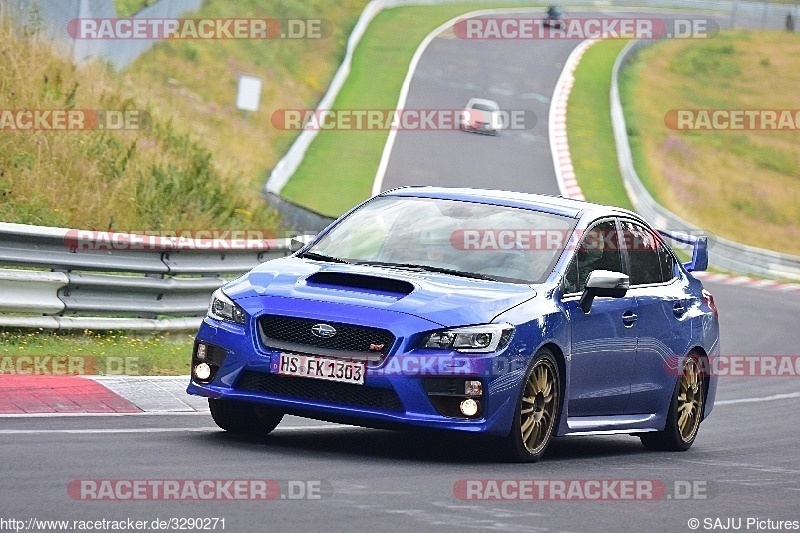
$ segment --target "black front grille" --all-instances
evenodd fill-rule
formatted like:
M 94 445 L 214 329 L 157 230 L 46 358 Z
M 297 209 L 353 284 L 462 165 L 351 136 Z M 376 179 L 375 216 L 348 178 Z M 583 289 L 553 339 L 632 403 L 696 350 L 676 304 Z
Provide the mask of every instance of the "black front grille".
M 403 408 L 398 396 L 393 389 L 385 389 L 291 376 L 280 376 L 272 374 L 252 371 L 243 371 L 236 383 L 235 388 L 247 391 L 263 393 L 280 397 L 296 399 L 306 399 L 323 403 L 362 407 L 371 409 L 402 412 Z
M 377 360 L 388 353 L 395 341 L 395 337 L 390 331 L 378 328 L 311 319 L 273 315 L 264 315 L 259 320 L 260 329 L 263 342 L 267 346 L 282 349 L 287 349 L 287 343 L 301 347 L 319 348 L 324 350 L 359 353 L 374 355 Z M 312 333 L 312 328 L 318 324 L 325 324 L 334 327 L 336 331 L 335 335 L 328 337 L 321 337 Z
M 464 386 L 465 378 L 455 378 L 437 377 L 435 378 L 423 378 L 422 381 L 423 387 L 428 395 L 464 396 Z

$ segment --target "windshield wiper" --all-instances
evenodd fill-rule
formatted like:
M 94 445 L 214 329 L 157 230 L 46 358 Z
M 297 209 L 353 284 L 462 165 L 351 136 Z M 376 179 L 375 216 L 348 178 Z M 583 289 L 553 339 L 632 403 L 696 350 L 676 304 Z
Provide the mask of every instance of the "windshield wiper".
M 359 261 L 355 264 L 362 264 L 374 266 L 382 266 L 398 268 L 416 271 L 423 271 L 441 273 L 467 278 L 494 281 L 498 281 L 493 277 L 482 274 L 462 271 L 428 265 L 417 264 L 397 263 L 374 261 Z
M 351 264 L 349 261 L 336 257 L 326 255 L 314 252 L 305 252 L 299 257 L 315 260 L 330 262 L 346 264 Z

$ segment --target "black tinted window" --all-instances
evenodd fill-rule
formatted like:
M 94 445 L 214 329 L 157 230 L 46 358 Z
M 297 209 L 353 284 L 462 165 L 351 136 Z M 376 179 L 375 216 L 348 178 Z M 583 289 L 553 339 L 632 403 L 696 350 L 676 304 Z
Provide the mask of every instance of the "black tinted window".
M 659 253 L 660 243 L 652 233 L 642 226 L 630 221 L 621 221 L 623 244 L 627 250 L 630 267 L 630 281 L 631 285 L 658 283 L 662 281 L 662 258 Z M 667 279 L 672 278 L 670 274 Z
M 582 292 L 585 287 L 587 277 L 593 270 L 606 270 L 618 272 L 623 272 L 620 248 L 615 221 L 609 220 L 597 224 L 587 231 L 585 233 L 567 272 L 565 280 L 565 293 Z
M 661 266 L 661 275 L 662 281 L 669 281 L 675 277 L 675 259 L 672 253 L 668 250 L 666 246 L 662 241 L 659 246 L 659 255 Z

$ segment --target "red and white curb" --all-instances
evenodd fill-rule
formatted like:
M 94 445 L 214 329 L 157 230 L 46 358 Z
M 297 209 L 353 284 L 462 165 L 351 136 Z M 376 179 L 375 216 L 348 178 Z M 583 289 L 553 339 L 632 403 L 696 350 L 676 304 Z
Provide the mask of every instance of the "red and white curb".
M 29 416 L 79 416 L 94 415 L 98 416 L 144 414 L 201 414 L 208 413 L 207 399 L 185 393 L 190 376 L 82 376 L 60 375 L 5 375 L 0 375 L 0 417 Z
M 557 82 L 552 99 L 548 119 L 548 126 L 551 150 L 559 190 L 563 196 L 580 200 L 586 200 L 576 178 L 570 152 L 566 125 L 568 101 L 570 93 L 575 81 L 574 73 L 582 57 L 588 48 L 600 40 L 600 38 L 591 38 L 581 42 L 570 54 L 567 59 Z
M 701 280 L 731 285 L 735 285 L 753 288 L 760 288 L 800 293 L 800 284 L 788 282 L 781 282 L 772 280 L 755 278 L 725 274 L 708 272 L 693 272 L 693 275 Z
M 208 412 L 207 398 L 187 394 L 186 389 L 189 383 L 190 377 L 186 376 L 91 376 L 93 380 L 134 404 L 144 413 L 179 413 Z

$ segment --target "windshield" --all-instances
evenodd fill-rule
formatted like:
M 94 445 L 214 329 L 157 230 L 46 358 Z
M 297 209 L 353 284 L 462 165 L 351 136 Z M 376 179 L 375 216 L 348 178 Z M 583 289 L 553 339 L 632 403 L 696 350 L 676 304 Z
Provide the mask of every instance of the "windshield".
M 313 259 L 385 265 L 446 272 L 455 275 L 521 283 L 538 283 L 546 279 L 576 221 L 570 218 L 524 209 L 452 200 L 409 197 L 378 197 L 349 215 L 303 254 Z
M 489 105 L 478 103 L 476 103 L 472 105 L 472 109 L 473 109 L 490 112 L 496 111 L 494 110 L 496 109 Z

